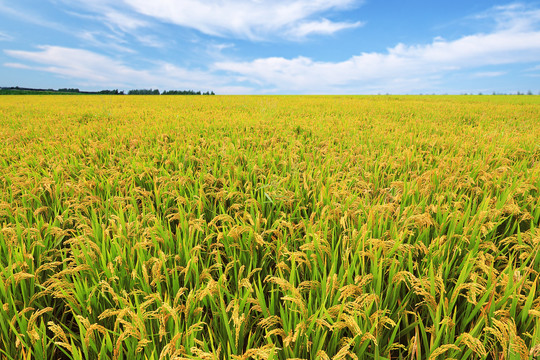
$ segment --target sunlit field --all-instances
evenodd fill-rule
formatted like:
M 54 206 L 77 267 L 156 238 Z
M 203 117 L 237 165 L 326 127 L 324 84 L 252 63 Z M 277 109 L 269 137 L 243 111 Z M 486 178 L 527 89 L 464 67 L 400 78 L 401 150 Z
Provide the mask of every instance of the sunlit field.
M 237 96 L 2 96 L 0 104 L 0 359 L 461 359 L 532 359 L 540 355 L 540 96 Z

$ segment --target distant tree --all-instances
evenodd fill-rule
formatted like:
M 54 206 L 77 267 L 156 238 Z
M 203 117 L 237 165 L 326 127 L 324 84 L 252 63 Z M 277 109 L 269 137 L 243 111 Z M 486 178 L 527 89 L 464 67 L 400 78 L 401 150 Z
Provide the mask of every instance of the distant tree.
M 128 95 L 159 95 L 160 93 L 158 89 L 152 90 L 154 89 L 136 89 L 134 90 L 130 90 L 128 93 Z
M 170 90 L 166 91 L 163 91 L 162 95 L 215 95 L 213 91 L 209 91 L 202 93 L 200 92 L 202 91 L 186 90 Z
M 123 94 L 123 91 L 121 92 L 120 93 L 118 89 L 114 89 L 116 90 L 102 90 L 98 92 L 98 94 L 115 95 Z

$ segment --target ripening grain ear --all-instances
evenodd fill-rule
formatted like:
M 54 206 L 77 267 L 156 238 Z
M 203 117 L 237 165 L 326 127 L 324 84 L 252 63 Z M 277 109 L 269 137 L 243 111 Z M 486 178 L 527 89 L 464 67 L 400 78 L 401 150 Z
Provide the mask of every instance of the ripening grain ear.
M 540 213 L 538 148 L 540 108 L 537 97 L 320 97 L 78 96 L 69 97 L 0 97 L 0 178 L 0 356 L 79 359 L 108 358 L 150 359 L 189 358 L 216 359 L 259 359 L 314 358 L 326 359 L 535 357 L 540 339 L 537 275 L 540 267 Z

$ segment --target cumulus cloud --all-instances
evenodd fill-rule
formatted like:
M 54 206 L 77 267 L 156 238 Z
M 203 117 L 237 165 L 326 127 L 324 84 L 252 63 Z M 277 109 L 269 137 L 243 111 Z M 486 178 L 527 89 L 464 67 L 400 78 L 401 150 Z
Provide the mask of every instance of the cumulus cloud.
M 215 68 L 238 76 L 238 78 L 264 87 L 301 92 L 361 92 L 374 90 L 373 84 L 378 84 L 377 88 L 398 92 L 411 91 L 423 83 L 417 80 L 424 78 L 427 86 L 437 81 L 438 77 L 451 71 L 463 69 L 473 69 L 487 66 L 534 62 L 540 61 L 540 30 L 520 26 L 493 32 L 489 34 L 478 34 L 467 36 L 452 41 L 436 38 L 431 44 L 417 45 L 399 44 L 383 52 L 362 53 L 340 62 L 320 62 L 302 56 L 290 59 L 279 57 L 262 58 L 243 62 L 227 61 L 215 63 Z M 491 76 L 502 75 L 491 72 Z

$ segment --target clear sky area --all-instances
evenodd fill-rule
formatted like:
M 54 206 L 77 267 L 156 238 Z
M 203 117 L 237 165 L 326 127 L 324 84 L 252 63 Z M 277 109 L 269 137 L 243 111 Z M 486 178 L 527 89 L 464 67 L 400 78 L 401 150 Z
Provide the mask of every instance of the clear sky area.
M 15 86 L 39 88 L 78 88 L 85 90 L 120 89 L 144 89 L 213 91 L 219 94 L 432 94 L 540 92 L 540 2 L 477 1 L 361 0 L 19 0 L 0 0 L 0 86 Z

